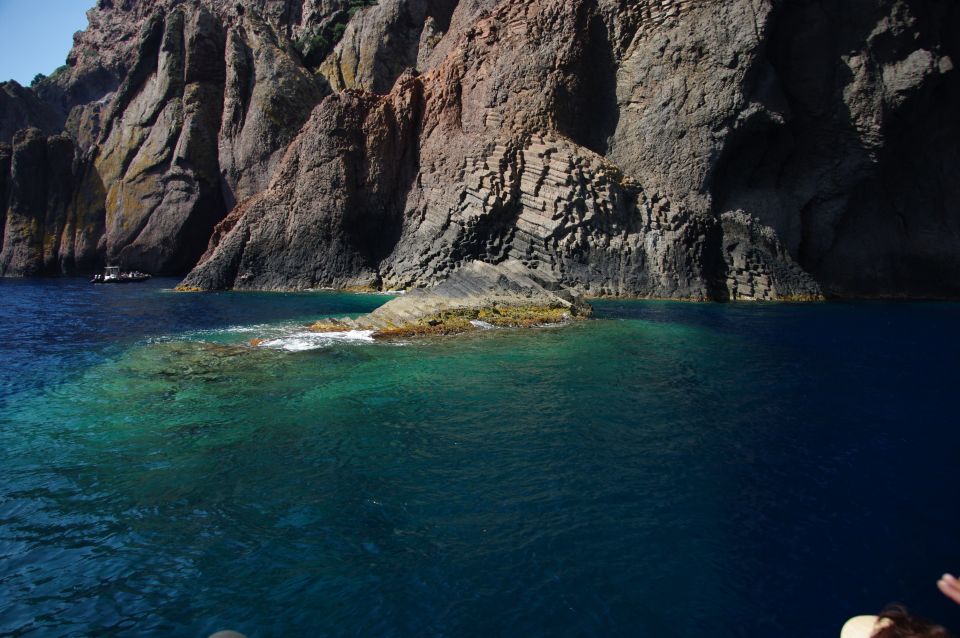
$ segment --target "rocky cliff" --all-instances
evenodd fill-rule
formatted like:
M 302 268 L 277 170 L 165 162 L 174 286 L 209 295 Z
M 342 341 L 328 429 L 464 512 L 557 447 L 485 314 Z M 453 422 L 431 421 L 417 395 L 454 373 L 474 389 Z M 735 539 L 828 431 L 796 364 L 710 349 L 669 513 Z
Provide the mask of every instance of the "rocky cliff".
M 187 288 L 417 287 L 439 283 L 472 262 L 519 264 L 587 294 L 728 300 L 874 296 L 960 297 L 960 71 L 960 6 L 953 0 L 852 0 L 843 3 L 797 0 L 102 0 L 90 12 L 90 29 L 78 35 L 66 67 L 31 90 L 10 86 L 0 97 L 0 145 L 1 273 L 8 275 L 70 273 L 112 262 L 160 273 L 187 273 Z

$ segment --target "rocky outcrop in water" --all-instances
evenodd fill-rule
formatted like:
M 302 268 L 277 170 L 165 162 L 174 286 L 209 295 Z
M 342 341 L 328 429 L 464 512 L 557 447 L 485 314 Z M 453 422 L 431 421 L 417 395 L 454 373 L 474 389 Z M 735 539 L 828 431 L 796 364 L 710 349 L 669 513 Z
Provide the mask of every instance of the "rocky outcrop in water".
M 455 334 L 498 327 L 532 327 L 567 323 L 589 317 L 593 310 L 577 292 L 565 286 L 549 273 L 531 269 L 516 260 L 508 260 L 496 265 L 478 261 L 466 264 L 440 284 L 429 289 L 416 289 L 387 303 L 373 312 L 355 319 L 349 318 L 325 320 L 313 326 L 315 332 L 339 332 L 352 330 L 373 331 L 376 338 L 384 338 Z
M 960 296 L 960 192 L 951 177 L 960 169 L 960 76 L 953 66 L 960 52 L 960 7 L 948 0 L 855 0 L 837 5 L 807 0 L 385 0 L 101 1 L 91 14 L 91 28 L 78 36 L 69 66 L 33 91 L 61 118 L 71 139 L 68 207 L 55 198 L 28 214 L 49 224 L 61 238 L 43 249 L 22 223 L 24 204 L 8 205 L 2 264 L 5 273 L 70 272 L 106 260 L 156 272 L 190 272 L 183 286 L 194 289 L 404 288 L 437 285 L 472 262 L 517 262 L 587 294 L 704 299 L 806 299 L 820 296 Z M 80 227 L 59 220 L 71 206 L 102 234 L 95 242 L 65 236 Z M 0 104 L 0 132 L 19 126 L 14 111 Z M 8 194 L 32 189 L 10 171 L 5 178 Z

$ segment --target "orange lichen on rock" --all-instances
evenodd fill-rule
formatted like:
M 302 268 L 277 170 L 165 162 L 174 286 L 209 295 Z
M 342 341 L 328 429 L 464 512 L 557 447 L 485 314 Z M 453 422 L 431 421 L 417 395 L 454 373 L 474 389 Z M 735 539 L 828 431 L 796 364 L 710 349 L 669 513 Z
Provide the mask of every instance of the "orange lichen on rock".
M 347 332 L 353 329 L 352 327 L 338 320 L 321 320 L 309 326 L 309 331 L 319 333 L 340 332 Z

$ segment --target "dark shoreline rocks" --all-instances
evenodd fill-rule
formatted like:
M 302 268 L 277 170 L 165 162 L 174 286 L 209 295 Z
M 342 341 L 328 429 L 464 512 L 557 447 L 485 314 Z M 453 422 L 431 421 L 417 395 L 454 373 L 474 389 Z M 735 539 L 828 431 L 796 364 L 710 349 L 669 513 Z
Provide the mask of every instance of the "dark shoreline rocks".
M 381 0 L 373 5 L 349 0 L 133 0 L 97 3 L 65 66 L 30 89 L 8 83 L 0 93 L 0 146 L 0 195 L 0 276 L 88 273 L 106 264 L 185 277 L 184 289 L 296 290 L 321 287 L 391 289 L 432 288 L 476 261 L 497 265 L 512 259 L 585 295 L 715 301 L 841 298 L 960 298 L 960 105 L 960 4 L 946 0 L 853 0 L 844 3 L 686 0 Z

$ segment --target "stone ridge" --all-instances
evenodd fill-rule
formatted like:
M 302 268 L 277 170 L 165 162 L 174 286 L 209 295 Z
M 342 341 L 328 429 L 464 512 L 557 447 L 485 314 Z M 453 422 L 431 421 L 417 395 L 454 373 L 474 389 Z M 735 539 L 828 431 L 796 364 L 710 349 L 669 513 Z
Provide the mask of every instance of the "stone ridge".
M 476 261 L 467 264 L 437 286 L 428 290 L 416 289 L 357 319 L 345 318 L 318 323 L 312 328 L 319 333 L 352 330 L 374 331 L 377 336 L 409 336 L 458 333 L 484 327 L 483 317 L 489 319 L 493 325 L 527 327 L 587 318 L 591 313 L 591 308 L 579 295 L 548 274 L 531 269 L 516 260 L 509 260 L 497 265 Z
M 183 286 L 198 289 L 415 288 L 436 286 L 474 262 L 520 264 L 584 294 L 722 300 L 780 300 L 867 296 L 960 297 L 960 190 L 947 178 L 960 169 L 960 77 L 953 66 L 960 52 L 960 5 L 942 0 L 853 0 L 840 4 L 754 0 L 439 0 L 337 0 L 98 0 L 64 68 L 30 90 L 7 84 L 0 97 L 0 164 L 0 276 L 83 272 L 109 262 L 162 274 L 189 272 Z

